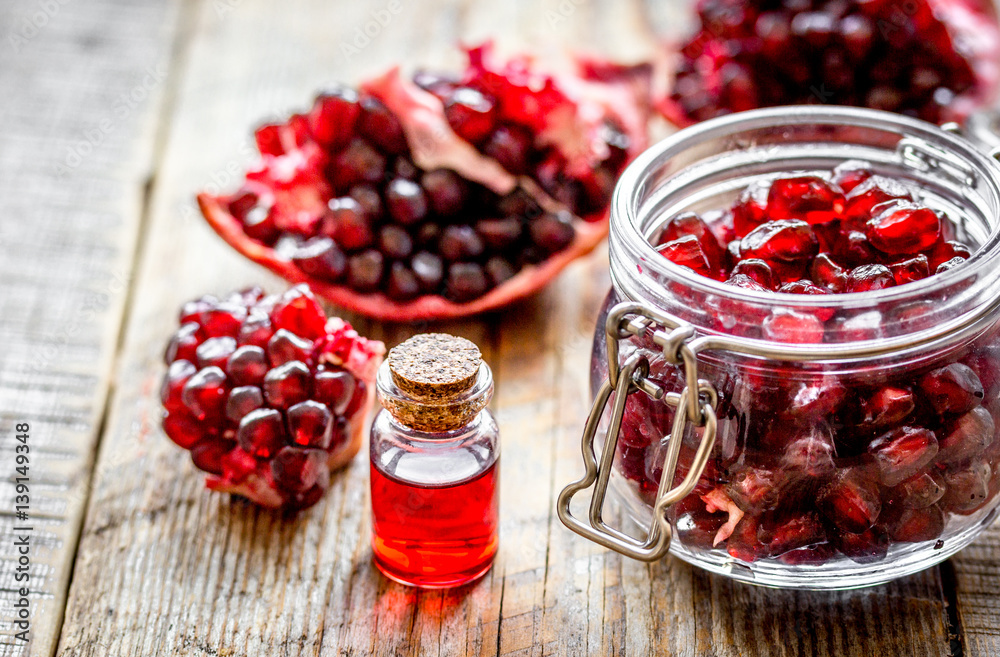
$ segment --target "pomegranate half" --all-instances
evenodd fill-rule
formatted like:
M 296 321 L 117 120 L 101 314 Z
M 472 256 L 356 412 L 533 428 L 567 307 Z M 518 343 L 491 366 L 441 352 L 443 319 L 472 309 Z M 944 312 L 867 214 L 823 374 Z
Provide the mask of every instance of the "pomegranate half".
M 573 260 L 591 251 L 607 234 L 609 201 L 616 179 L 627 163 L 647 146 L 650 66 L 625 66 L 576 56 L 559 69 L 544 70 L 527 55 L 499 63 L 488 44 L 467 51 L 469 64 L 461 75 L 418 74 L 408 79 L 397 68 L 361 84 L 358 90 L 339 86 L 318 95 L 310 111 L 255 131 L 261 158 L 239 190 L 229 196 L 198 195 L 201 211 L 217 233 L 238 251 L 292 282 L 308 282 L 314 291 L 334 304 L 381 320 L 412 321 L 466 316 L 501 307 L 539 290 Z

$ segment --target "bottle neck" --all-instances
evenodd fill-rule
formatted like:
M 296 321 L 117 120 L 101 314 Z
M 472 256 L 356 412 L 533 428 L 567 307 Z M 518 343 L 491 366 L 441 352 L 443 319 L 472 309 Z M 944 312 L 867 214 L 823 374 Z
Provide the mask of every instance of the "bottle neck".
M 492 397 L 494 387 L 491 369 L 485 363 L 481 363 L 476 377 L 470 388 L 443 398 L 426 398 L 418 397 L 403 390 L 394 382 L 388 362 L 384 362 L 379 369 L 376 379 L 376 388 L 379 401 L 391 417 L 393 423 L 411 430 L 434 434 L 446 434 L 459 431 L 475 420 L 486 407 Z

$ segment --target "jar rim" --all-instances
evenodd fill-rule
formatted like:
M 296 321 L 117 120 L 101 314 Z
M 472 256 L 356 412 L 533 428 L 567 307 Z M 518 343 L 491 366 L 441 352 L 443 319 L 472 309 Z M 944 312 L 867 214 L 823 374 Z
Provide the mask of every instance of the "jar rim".
M 898 304 L 921 299 L 985 272 L 1000 270 L 1000 164 L 967 139 L 921 120 L 878 110 L 836 106 L 785 106 L 740 112 L 708 120 L 681 130 L 651 147 L 637 157 L 624 171 L 615 188 L 612 201 L 611 232 L 612 261 L 616 249 L 626 251 L 630 262 L 635 261 L 667 281 L 679 283 L 686 288 L 724 300 L 764 303 L 785 307 L 835 310 L 873 308 L 881 304 Z M 746 131 L 811 125 L 863 128 L 897 133 L 904 137 L 926 138 L 939 145 L 944 145 L 982 176 L 988 196 L 986 200 L 993 215 L 989 235 L 965 263 L 948 271 L 911 283 L 875 291 L 821 295 L 805 295 L 768 291 L 756 291 L 734 286 L 700 275 L 661 256 L 641 232 L 640 208 L 654 173 L 678 155 L 707 141 L 737 136 Z M 622 281 L 612 265 L 612 279 L 616 288 L 634 301 L 641 301 Z M 1000 284 L 989 289 L 987 301 L 1000 299 Z M 635 276 L 629 270 L 623 277 Z

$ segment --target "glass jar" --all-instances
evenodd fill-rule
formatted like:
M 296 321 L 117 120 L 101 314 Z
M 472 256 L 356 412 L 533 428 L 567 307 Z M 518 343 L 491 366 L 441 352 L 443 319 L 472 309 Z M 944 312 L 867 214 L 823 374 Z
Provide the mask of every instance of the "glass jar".
M 757 110 L 715 119 L 681 131 L 642 154 L 625 172 L 614 194 L 609 245 L 613 287 L 598 319 L 591 370 L 596 401 L 583 438 L 587 476 L 562 491 L 559 516 L 574 531 L 634 558 L 654 560 L 669 552 L 699 567 L 748 582 L 789 588 L 836 589 L 876 584 L 926 568 L 960 550 L 994 520 L 1000 486 L 1000 316 L 1000 165 L 960 135 L 907 117 L 864 109 L 816 106 Z M 907 182 L 920 191 L 918 200 L 950 218 L 954 236 L 978 247 L 970 259 L 952 270 L 910 284 L 871 292 L 810 296 L 754 291 L 718 283 L 662 258 L 650 244 L 667 220 L 681 212 L 726 209 L 749 184 L 786 175 L 823 174 L 845 161 L 861 159 L 877 174 Z M 763 340 L 760 327 L 768 318 L 792 309 L 825 318 L 823 341 L 812 345 Z M 934 459 L 914 469 L 905 449 L 875 458 L 870 442 L 893 430 L 937 442 Z M 916 407 L 905 419 L 880 427 L 864 414 L 891 388 L 913 391 Z M 602 505 L 608 485 L 629 516 L 649 532 L 638 539 L 604 522 Z M 951 408 L 940 400 L 942 380 L 970 375 L 977 380 Z M 596 483 L 586 523 L 570 510 L 572 496 Z M 870 528 L 851 517 L 852 504 L 867 503 L 879 517 Z

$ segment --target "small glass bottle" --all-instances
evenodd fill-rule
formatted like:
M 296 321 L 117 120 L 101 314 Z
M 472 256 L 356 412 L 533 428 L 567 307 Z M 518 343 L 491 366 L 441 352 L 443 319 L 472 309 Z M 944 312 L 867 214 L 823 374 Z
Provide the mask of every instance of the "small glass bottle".
M 458 586 L 483 576 L 491 566 L 498 547 L 498 480 L 499 434 L 495 419 L 486 407 L 494 390 L 491 370 L 482 360 L 479 349 L 467 340 L 444 334 L 424 334 L 413 337 L 392 350 L 377 374 L 376 389 L 383 408 L 374 419 L 370 438 L 373 559 L 383 574 L 397 582 L 425 589 Z

